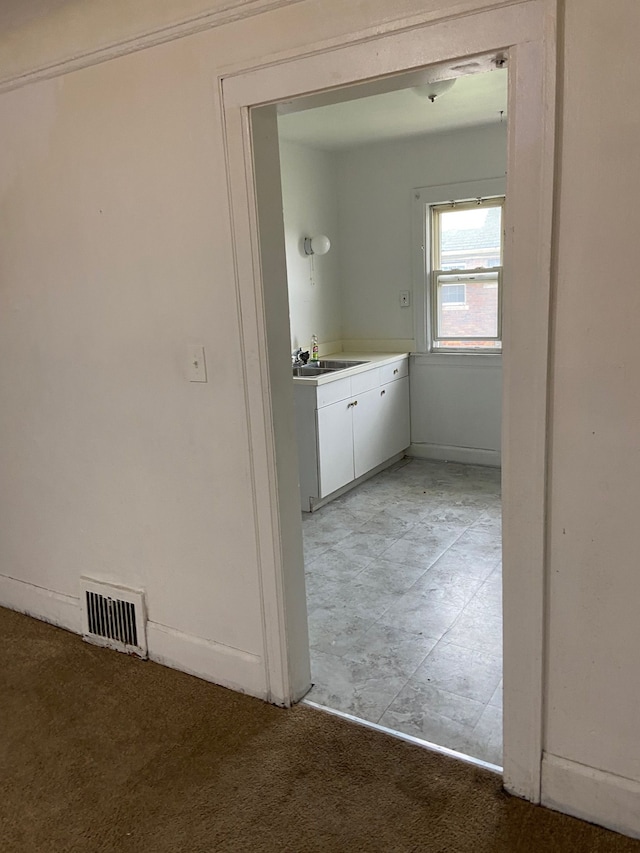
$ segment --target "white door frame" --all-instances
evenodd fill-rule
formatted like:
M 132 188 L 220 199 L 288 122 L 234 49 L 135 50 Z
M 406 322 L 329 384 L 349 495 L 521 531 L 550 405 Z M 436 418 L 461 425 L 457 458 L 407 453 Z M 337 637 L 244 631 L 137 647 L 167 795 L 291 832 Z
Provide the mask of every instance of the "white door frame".
M 275 112 L 249 108 L 432 65 L 502 50 L 509 60 L 509 130 L 505 262 L 503 408 L 504 713 L 504 784 L 510 792 L 539 803 L 543 732 L 544 624 L 549 320 L 554 166 L 556 61 L 556 0 L 527 1 L 434 22 L 432 13 L 406 29 L 331 46 L 294 58 L 265 60 L 265 65 L 221 78 L 222 99 L 236 282 L 246 366 L 247 404 L 258 529 L 266 676 L 270 701 L 288 705 L 302 695 L 310 680 L 292 391 L 289 365 L 288 304 L 280 196 Z

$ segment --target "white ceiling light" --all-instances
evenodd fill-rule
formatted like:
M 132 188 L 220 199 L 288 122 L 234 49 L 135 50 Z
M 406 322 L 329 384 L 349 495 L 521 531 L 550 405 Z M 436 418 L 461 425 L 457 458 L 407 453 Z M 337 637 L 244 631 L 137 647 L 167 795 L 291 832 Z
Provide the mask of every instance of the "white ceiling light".
M 452 88 L 456 81 L 456 78 L 431 82 L 417 87 L 413 87 L 414 92 L 421 97 L 427 98 L 433 103 L 437 98 L 441 96 Z

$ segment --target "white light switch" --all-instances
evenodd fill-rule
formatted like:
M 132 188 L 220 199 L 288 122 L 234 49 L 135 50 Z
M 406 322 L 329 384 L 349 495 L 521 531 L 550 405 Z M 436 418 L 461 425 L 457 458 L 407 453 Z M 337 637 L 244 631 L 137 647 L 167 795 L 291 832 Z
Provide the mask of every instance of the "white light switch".
M 196 345 L 188 345 L 188 376 L 190 382 L 207 382 L 205 355 L 204 346 Z
M 404 290 L 400 292 L 400 305 L 403 307 L 408 307 L 410 304 L 410 290 Z

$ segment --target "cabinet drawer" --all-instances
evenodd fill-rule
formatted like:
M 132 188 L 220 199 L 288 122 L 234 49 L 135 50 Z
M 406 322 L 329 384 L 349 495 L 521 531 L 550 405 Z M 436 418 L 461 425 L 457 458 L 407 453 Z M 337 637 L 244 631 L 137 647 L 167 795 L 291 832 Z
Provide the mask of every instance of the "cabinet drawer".
M 403 360 L 391 363 L 380 367 L 380 384 L 385 384 L 391 381 L 402 378 L 408 375 L 408 359 L 403 359 Z
M 317 387 L 317 408 L 321 408 L 336 402 L 350 397 L 352 393 L 350 376 L 345 378 L 331 381 Z
M 372 368 L 355 375 L 351 377 L 351 392 L 353 396 L 359 395 L 378 387 L 381 383 L 380 368 Z

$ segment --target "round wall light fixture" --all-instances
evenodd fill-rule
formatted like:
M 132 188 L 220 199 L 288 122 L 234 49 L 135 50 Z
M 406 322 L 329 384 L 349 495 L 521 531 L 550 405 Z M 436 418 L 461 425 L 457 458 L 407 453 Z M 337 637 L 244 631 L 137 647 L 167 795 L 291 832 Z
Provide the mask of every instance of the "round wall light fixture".
M 329 251 L 331 244 L 329 238 L 325 235 L 316 235 L 318 236 L 304 238 L 304 250 L 306 255 L 324 255 Z

